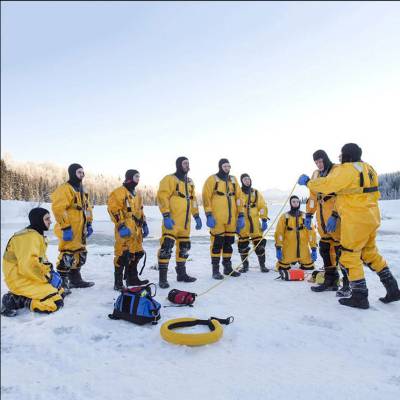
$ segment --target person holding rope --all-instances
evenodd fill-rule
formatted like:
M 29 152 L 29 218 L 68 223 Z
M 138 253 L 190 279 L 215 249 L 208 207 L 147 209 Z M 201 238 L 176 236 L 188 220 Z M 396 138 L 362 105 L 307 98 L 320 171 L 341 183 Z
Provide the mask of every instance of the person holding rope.
M 212 277 L 220 281 L 223 277 L 219 270 L 220 259 L 222 253 L 223 274 L 235 277 L 240 276 L 240 272 L 233 270 L 231 260 L 236 231 L 239 233 L 245 227 L 245 219 L 243 210 L 242 193 L 236 177 L 229 174 L 231 167 L 228 159 L 223 158 L 218 162 L 219 171 L 208 178 L 204 184 L 202 194 L 203 204 L 207 219 L 207 225 L 210 229 L 211 241 L 210 248 L 212 268 Z
M 119 290 L 123 289 L 123 280 L 125 277 L 127 286 L 138 286 L 147 284 L 149 280 L 142 280 L 139 278 L 138 267 L 139 262 L 145 255 L 143 248 L 143 238 L 148 236 L 149 231 L 143 209 L 143 200 L 141 194 L 135 191 L 140 179 L 140 175 L 138 171 L 134 169 L 126 170 L 124 183 L 109 195 L 107 209 L 112 221 L 115 225 L 114 272 L 114 290 Z
M 94 282 L 83 281 L 80 270 L 87 260 L 86 240 L 93 234 L 92 221 L 93 221 L 92 208 L 88 194 L 84 189 L 82 183 L 85 174 L 82 165 L 74 163 L 68 167 L 69 180 L 57 188 L 51 195 L 52 209 L 56 222 L 54 231 L 59 241 L 59 255 L 57 263 L 57 270 L 61 276 L 63 281 L 63 286 L 66 292 L 71 288 L 87 288 L 93 286 Z
M 298 184 L 307 186 L 311 191 L 327 194 L 336 193 L 336 207 L 341 224 L 341 233 L 340 238 L 341 252 L 339 263 L 349 271 L 349 278 L 352 291 L 351 297 L 338 299 L 340 304 L 347 306 L 364 309 L 369 308 L 368 293 L 363 267 L 363 263 L 377 273 L 387 292 L 385 296 L 379 299 L 384 303 L 388 303 L 400 300 L 400 292 L 397 281 L 392 274 L 385 260 L 379 252 L 376 243 L 376 237 L 381 219 L 378 201 L 380 197 L 379 189 L 378 176 L 372 166 L 361 160 L 362 150 L 356 143 L 348 143 L 341 148 L 341 165 L 334 169 L 328 176 L 311 179 L 306 175 L 301 175 L 298 180 Z
M 307 229 L 311 229 L 313 215 L 316 214 L 318 232 L 320 236 L 319 247 L 319 252 L 323 261 L 324 267 L 324 280 L 322 284 L 310 288 L 313 292 L 333 291 L 338 291 L 339 274 L 337 269 L 338 261 L 340 254 L 340 220 L 338 220 L 335 206 L 336 196 L 334 192 L 327 195 L 315 192 L 310 190 L 310 195 L 307 201 L 306 212 L 305 225 Z M 324 150 L 317 150 L 313 155 L 313 159 L 318 169 L 312 174 L 312 179 L 328 176 L 337 166 L 332 163 L 327 154 Z M 343 267 L 343 287 L 339 293 L 349 293 L 349 284 L 347 272 Z
M 266 239 L 263 238 L 263 233 L 268 227 L 268 209 L 262 193 L 252 187 L 252 181 L 250 177 L 247 173 L 243 173 L 240 178 L 242 184 L 241 188 L 242 192 L 242 203 L 244 207 L 245 223 L 243 230 L 239 233 L 238 250 L 243 263 L 241 272 L 246 273 L 249 269 L 249 264 L 248 257 L 250 249 L 249 245 L 251 240 L 255 248 L 255 252 L 258 258 L 260 270 L 265 273 L 270 271 L 265 265 L 266 259 L 265 253 Z
M 179 157 L 176 161 L 176 172 L 166 176 L 161 180 L 157 196 L 157 201 L 161 212 L 163 216 L 162 235 L 160 242 L 160 248 L 158 253 L 159 283 L 159 288 L 168 288 L 169 284 L 167 278 L 168 267 L 174 245 L 176 240 L 176 270 L 178 282 L 195 282 L 196 278 L 188 275 L 186 271 L 186 261 L 189 256 L 189 251 L 191 247 L 190 237 L 191 221 L 191 214 L 196 221 L 196 230 L 202 229 L 202 223 L 199 213 L 194 184 L 192 180 L 187 176 L 190 169 L 188 157 Z
M 316 234 L 314 225 L 310 224 L 310 229 L 306 229 L 305 222 L 306 217 L 304 212 L 300 211 L 300 200 L 298 196 L 292 195 L 289 201 L 290 207 L 290 211 L 281 215 L 279 219 L 275 232 L 275 242 L 277 263 L 276 264 L 276 271 L 289 270 L 293 264 L 299 263 L 302 270 L 314 270 L 314 263 L 317 259 L 317 251 Z

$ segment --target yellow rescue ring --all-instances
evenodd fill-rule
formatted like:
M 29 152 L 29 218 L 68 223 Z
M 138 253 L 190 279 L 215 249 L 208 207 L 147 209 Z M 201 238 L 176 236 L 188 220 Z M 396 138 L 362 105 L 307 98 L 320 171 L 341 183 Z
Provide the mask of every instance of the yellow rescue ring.
M 226 319 L 221 319 L 213 317 L 207 320 L 201 320 L 194 318 L 181 318 L 169 320 L 162 325 L 160 329 L 160 333 L 163 339 L 171 343 L 190 346 L 199 346 L 213 343 L 218 341 L 223 336 L 223 330 L 221 323 L 228 325 L 233 322 L 233 316 Z M 189 334 L 175 332 L 174 329 L 197 326 L 195 325 L 204 325 L 209 327 L 210 332 Z

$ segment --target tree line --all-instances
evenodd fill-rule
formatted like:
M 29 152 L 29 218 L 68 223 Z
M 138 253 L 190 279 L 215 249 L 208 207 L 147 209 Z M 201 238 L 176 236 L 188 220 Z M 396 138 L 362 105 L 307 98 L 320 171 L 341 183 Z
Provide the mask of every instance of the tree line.
M 6 200 L 20 200 L 40 202 L 50 202 L 50 195 L 59 185 L 68 180 L 67 170 L 49 163 L 37 164 L 31 162 L 19 164 L 11 163 L 11 165 L 1 158 L 1 199 Z M 101 174 L 92 174 L 88 173 L 85 175 L 84 186 L 93 204 L 102 205 L 107 204 L 108 194 L 122 183 L 122 179 L 113 177 L 105 176 Z M 395 199 L 400 199 L 400 171 L 383 174 L 379 175 L 379 188 L 382 200 Z M 156 205 L 156 188 L 145 186 L 137 190 L 141 193 L 145 205 Z M 302 198 L 300 202 L 305 203 L 306 198 Z M 199 195 L 197 201 L 201 204 L 201 199 Z
M 4 159 L 1 159 L 1 200 L 20 200 L 40 202 L 51 202 L 50 195 L 57 187 L 68 180 L 68 173 L 62 169 L 51 164 L 36 164 L 30 163 L 22 165 L 8 165 Z M 107 177 L 101 174 L 94 175 L 87 173 L 84 180 L 84 187 L 94 205 L 103 205 L 107 203 L 109 193 L 122 184 L 122 179 Z M 145 186 L 137 191 L 141 193 L 145 205 L 156 205 L 156 189 Z
M 379 176 L 379 189 L 381 194 L 381 198 L 385 200 L 388 199 L 400 199 L 400 171 L 395 172 L 383 174 Z

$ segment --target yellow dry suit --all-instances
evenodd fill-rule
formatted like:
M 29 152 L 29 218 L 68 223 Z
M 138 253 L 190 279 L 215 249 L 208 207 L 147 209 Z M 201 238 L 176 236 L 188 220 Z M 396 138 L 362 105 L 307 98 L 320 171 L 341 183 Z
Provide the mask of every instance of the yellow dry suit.
M 340 251 L 340 219 L 338 219 L 335 232 L 327 232 L 326 225 L 329 218 L 333 215 L 337 215 L 336 206 L 336 194 L 334 193 L 325 194 L 318 192 L 310 191 L 310 195 L 307 201 L 306 208 L 307 215 L 312 215 L 316 214 L 317 222 L 317 229 L 320 237 L 319 246 L 319 251 L 324 263 L 324 268 L 336 268 Z M 311 179 L 317 179 L 320 175 L 320 170 L 315 170 Z M 328 174 L 329 175 L 338 165 L 333 165 Z
M 356 281 L 364 278 L 363 264 L 367 265 L 376 272 L 383 270 L 387 264 L 384 258 L 380 255 L 376 246 L 376 234 L 380 224 L 380 213 L 378 203 L 380 196 L 378 185 L 378 176 L 374 169 L 367 162 L 347 162 L 337 166 L 327 177 L 312 179 L 306 185 L 312 191 L 327 194 L 334 192 L 336 196 L 336 208 L 340 218 L 341 224 L 340 238 L 341 252 L 339 263 L 349 271 L 350 281 Z
M 298 263 L 301 265 L 301 269 L 314 269 L 314 264 L 311 258 L 310 249 L 317 248 L 315 227 L 313 225 L 311 230 L 306 229 L 304 224 L 305 212 L 299 211 L 294 215 L 288 212 L 282 215 L 279 219 L 275 233 L 275 246 L 282 248 L 283 257 L 281 261 L 278 260 L 276 264 L 276 270 L 282 269 L 289 269 L 292 264 Z
M 245 260 L 250 250 L 249 244 L 251 239 L 254 246 L 257 246 L 255 252 L 259 260 L 260 266 L 265 266 L 265 253 L 266 239 L 262 238 L 263 234 L 260 223 L 260 219 L 268 219 L 268 209 L 264 198 L 261 192 L 252 188 L 248 188 L 249 193 L 245 193 L 244 190 L 248 190 L 242 188 L 241 199 L 241 203 L 243 204 L 245 220 L 245 227 L 239 232 L 238 249 L 242 259 Z M 248 261 L 246 260 L 243 265 L 245 272 L 248 267 Z
M 172 254 L 172 250 L 176 240 L 176 259 L 177 265 L 183 266 L 188 258 L 191 245 L 190 238 L 191 220 L 191 216 L 195 217 L 199 215 L 198 205 L 197 203 L 194 183 L 191 178 L 186 177 L 180 180 L 174 173 L 166 176 L 161 180 L 157 194 L 157 200 L 159 208 L 163 216 L 169 216 L 174 222 L 173 229 L 168 229 L 162 224 L 162 236 L 160 240 L 160 248 L 158 252 L 158 259 L 159 267 L 163 268 L 167 268 Z
M 22 307 L 27 306 L 31 311 L 46 312 L 53 312 L 58 310 L 63 304 L 62 296 L 64 292 L 63 288 L 58 289 L 52 286 L 49 282 L 51 278 L 51 263 L 49 263 L 46 255 L 47 245 L 47 239 L 42 235 L 33 229 L 26 228 L 12 235 L 6 247 L 3 258 L 3 272 L 5 282 L 12 294 L 26 298 Z
M 59 241 L 59 255 L 57 263 L 57 270 L 61 272 L 66 272 L 72 269 L 79 269 L 85 264 L 87 255 L 86 246 L 87 224 L 93 221 L 92 208 L 88 194 L 84 191 L 81 185 L 78 191 L 70 183 L 64 183 L 55 190 L 51 195 L 52 205 L 52 209 L 56 222 L 54 231 Z M 72 230 L 73 236 L 71 241 L 63 241 L 63 230 L 70 227 Z
M 115 226 L 114 266 L 118 268 L 130 265 L 133 261 L 136 266 L 140 259 L 144 256 L 142 226 L 145 221 L 145 217 L 143 209 L 143 200 L 141 195 L 134 190 L 130 192 L 125 186 L 121 186 L 113 191 L 109 196 L 107 206 L 108 212 Z M 130 231 L 130 236 L 124 237 L 120 237 L 119 228 L 124 224 Z
M 230 260 L 233 252 L 232 246 L 235 240 L 236 226 L 237 220 L 239 213 L 243 213 L 243 208 L 242 191 L 235 176 L 228 175 L 226 180 L 221 179 L 216 174 L 210 176 L 206 181 L 203 187 L 203 194 L 202 192 L 204 210 L 206 214 L 211 213 L 216 222 L 215 227 L 210 229 L 211 240 L 210 251 L 213 263 L 219 263 L 220 257 L 222 252 L 222 257 L 226 260 Z

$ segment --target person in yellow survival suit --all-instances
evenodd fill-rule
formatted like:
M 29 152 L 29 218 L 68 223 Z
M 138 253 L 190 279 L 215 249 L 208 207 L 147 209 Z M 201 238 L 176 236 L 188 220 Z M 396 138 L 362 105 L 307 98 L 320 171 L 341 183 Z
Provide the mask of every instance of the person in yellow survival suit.
M 210 176 L 204 184 L 202 196 L 203 200 L 203 204 L 207 219 L 207 225 L 210 229 L 211 241 L 210 248 L 212 267 L 212 278 L 219 280 L 224 278 L 219 271 L 220 258 L 222 253 L 223 274 L 235 277 L 240 276 L 240 272 L 233 271 L 231 259 L 233 251 L 232 246 L 235 240 L 235 234 L 240 232 L 244 227 L 245 223 L 242 200 L 242 193 L 236 177 L 229 175 L 231 167 L 228 159 L 221 159 L 218 164 L 219 169 L 218 173 Z
M 339 274 L 337 269 L 338 261 L 340 254 L 340 222 L 336 223 L 337 217 L 337 213 L 335 207 L 336 197 L 335 193 L 326 194 L 310 191 L 310 195 L 307 201 L 306 210 L 305 226 L 311 230 L 312 217 L 316 213 L 318 234 L 320 235 L 319 248 L 319 252 L 323 261 L 324 267 L 324 279 L 323 283 L 317 286 L 312 286 L 311 290 L 315 292 L 332 291 L 337 291 L 337 295 L 349 294 L 349 282 L 346 269 L 342 268 L 343 278 L 343 286 L 338 292 L 338 287 Z M 313 155 L 313 159 L 318 169 L 312 174 L 312 179 L 328 176 L 337 166 L 332 163 L 327 154 L 324 150 L 317 150 Z
M 308 270 L 314 269 L 314 263 L 317 258 L 317 252 L 316 233 L 313 224 L 310 230 L 306 229 L 305 224 L 305 213 L 300 210 L 300 199 L 294 195 L 290 197 L 290 211 L 284 214 L 279 218 L 275 233 L 275 242 L 277 262 L 276 267 L 277 271 L 290 269 L 293 264 L 299 263 L 301 269 Z
M 53 268 L 46 255 L 47 245 L 47 239 L 43 232 L 48 230 L 51 224 L 51 219 L 49 211 L 43 208 L 35 208 L 30 211 L 29 216 L 30 226 L 14 234 L 9 241 L 6 247 L 3 258 L 3 271 L 5 282 L 10 291 L 3 296 L 1 314 L 7 316 L 17 316 L 17 310 L 25 307 L 33 311 L 47 313 L 55 312 L 63 306 L 64 291 L 61 285 L 62 281 L 60 276 Z
M 56 220 L 55 230 L 54 231 L 59 241 L 59 255 L 57 263 L 57 270 L 60 274 L 63 280 L 63 287 L 67 292 L 71 288 L 85 288 L 93 286 L 95 282 L 88 282 L 83 280 L 81 274 L 81 267 L 85 264 L 87 256 L 86 245 L 86 240 L 93 232 L 92 223 L 93 219 L 92 212 L 92 206 L 90 203 L 88 194 L 84 190 L 82 183 L 84 176 L 84 172 L 83 167 L 79 164 L 71 164 L 68 169 L 69 180 L 60 186 L 51 194 L 52 206 L 52 210 Z
M 138 268 L 138 264 L 140 260 L 145 254 L 142 244 L 143 238 L 148 236 L 149 232 L 143 209 L 143 200 L 141 195 L 135 189 L 138 184 L 141 176 L 137 170 L 131 169 L 126 171 L 125 176 L 125 180 L 122 186 L 116 189 L 109 195 L 108 202 L 108 211 L 111 218 L 115 225 L 114 289 L 119 290 L 123 289 L 123 278 L 125 277 L 127 286 L 137 286 L 146 284 L 150 281 L 139 279 Z
M 244 207 L 245 223 L 243 230 L 239 233 L 238 248 L 243 263 L 241 271 L 245 273 L 249 270 L 249 262 L 247 259 L 250 249 L 250 239 L 255 247 L 255 252 L 258 258 L 261 272 L 268 272 L 269 270 L 265 265 L 266 258 L 265 253 L 266 239 L 263 238 L 263 233 L 268 227 L 268 209 L 262 193 L 252 187 L 252 181 L 249 175 L 245 173 L 240 176 L 242 187 L 241 185 L 242 197 L 242 203 Z M 260 223 L 260 218 L 262 222 Z
M 161 180 L 157 195 L 157 201 L 161 212 L 163 216 L 162 235 L 160 242 L 160 248 L 158 252 L 159 284 L 159 288 L 168 288 L 169 284 L 167 279 L 168 265 L 172 254 L 172 250 L 176 240 L 176 265 L 177 281 L 182 282 L 194 282 L 196 278 L 188 275 L 186 271 L 186 263 L 191 245 L 190 239 L 191 215 L 194 217 L 197 231 L 202 228 L 202 222 L 199 213 L 194 184 L 192 180 L 187 175 L 190 169 L 189 164 L 189 160 L 185 157 L 179 157 L 176 161 L 176 172 L 166 176 Z
M 349 271 L 349 278 L 352 291 L 351 297 L 338 299 L 342 305 L 364 309 L 369 308 L 368 292 L 363 267 L 364 263 L 377 273 L 387 292 L 385 296 L 379 299 L 384 303 L 400 300 L 400 291 L 396 280 L 389 269 L 386 261 L 379 252 L 376 243 L 376 235 L 381 221 L 378 201 L 380 197 L 378 179 L 377 174 L 371 165 L 361 160 L 362 150 L 356 143 L 348 143 L 341 148 L 341 164 L 326 177 L 311 179 L 306 175 L 301 175 L 297 183 L 306 185 L 310 190 L 326 194 L 336 192 L 336 207 L 341 223 L 341 233 L 340 238 L 341 254 L 338 262 Z

